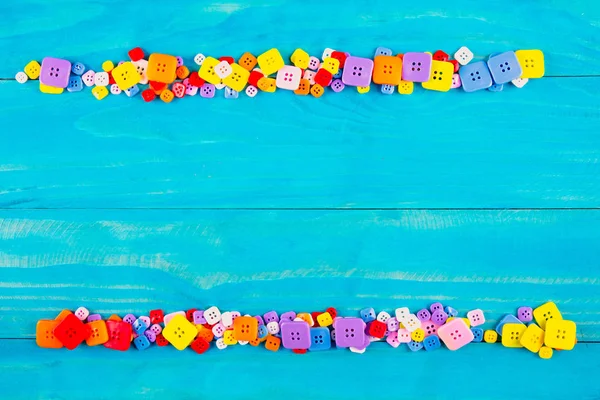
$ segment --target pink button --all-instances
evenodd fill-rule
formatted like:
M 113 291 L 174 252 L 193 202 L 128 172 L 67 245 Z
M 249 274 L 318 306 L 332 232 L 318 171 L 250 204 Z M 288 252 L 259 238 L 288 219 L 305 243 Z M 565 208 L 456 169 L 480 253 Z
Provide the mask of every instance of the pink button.
M 457 318 L 442 326 L 437 329 L 439 338 L 441 339 L 449 350 L 456 350 L 473 341 L 474 335 L 470 329 L 462 319 Z

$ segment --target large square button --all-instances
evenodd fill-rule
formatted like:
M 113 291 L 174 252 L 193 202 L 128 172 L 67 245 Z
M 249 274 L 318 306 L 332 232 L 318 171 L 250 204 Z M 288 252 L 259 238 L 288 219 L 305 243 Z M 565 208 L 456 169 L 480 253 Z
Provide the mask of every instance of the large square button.
M 162 331 L 163 336 L 178 350 L 183 350 L 191 344 L 197 335 L 198 331 L 194 324 L 188 321 L 186 317 L 181 315 L 176 315 Z
M 545 71 L 544 54 L 539 50 L 519 50 L 515 52 L 516 56 L 522 69 L 522 73 L 521 78 L 540 78 L 544 76 Z
M 452 79 L 454 67 L 451 63 L 442 61 L 437 61 L 433 60 L 431 64 L 431 70 L 430 79 L 426 82 L 422 82 L 422 87 L 429 90 L 445 92 L 449 91 L 452 85 Z
M 45 57 L 42 61 L 41 69 L 39 79 L 41 84 L 57 88 L 65 88 L 68 86 L 71 69 L 71 63 L 67 60 L 49 57 Z
M 115 82 L 121 90 L 126 90 L 130 88 L 140 82 L 141 78 L 136 67 L 130 62 L 125 62 L 115 67 L 112 71 L 112 76 Z
M 257 57 L 257 61 L 260 69 L 265 76 L 268 76 L 275 73 L 280 69 L 284 67 L 285 63 L 280 53 L 276 48 L 273 48 L 263 53 Z
M 44 348 L 63 348 L 63 343 L 54 336 L 54 330 L 61 321 L 53 320 L 39 320 L 36 326 L 36 342 L 39 347 Z
M 402 80 L 416 82 L 426 82 L 430 79 L 432 64 L 432 55 L 428 53 L 414 52 L 408 52 L 404 54 L 403 59 Z
M 154 53 L 149 56 L 146 74 L 149 81 L 154 81 L 169 84 L 175 81 L 176 77 L 177 63 L 177 58 L 173 56 L 158 53 Z
M 546 346 L 562 350 L 572 350 L 576 342 L 576 325 L 573 321 L 552 319 L 547 321 L 544 342 Z
M 365 87 L 370 85 L 374 66 L 373 60 L 366 58 L 351 56 L 346 59 L 342 75 L 342 82 L 347 86 Z
M 54 330 L 54 335 L 67 349 L 72 350 L 76 348 L 76 347 L 90 336 L 90 328 L 86 325 L 73 314 L 69 314 L 66 318 L 59 323 Z
M 492 86 L 493 83 L 491 74 L 487 65 L 484 61 L 477 62 L 468 64 L 460 68 L 459 73 L 461 79 L 462 87 L 466 92 L 473 92 L 479 90 L 486 89 Z
M 514 52 L 510 51 L 492 56 L 487 60 L 488 67 L 495 83 L 500 84 L 508 83 L 514 79 L 521 77 L 523 71 Z
M 374 60 L 373 73 L 373 83 L 384 85 L 385 84 L 395 86 L 399 84 L 402 78 L 402 68 L 403 62 L 400 58 L 392 56 L 376 56 Z

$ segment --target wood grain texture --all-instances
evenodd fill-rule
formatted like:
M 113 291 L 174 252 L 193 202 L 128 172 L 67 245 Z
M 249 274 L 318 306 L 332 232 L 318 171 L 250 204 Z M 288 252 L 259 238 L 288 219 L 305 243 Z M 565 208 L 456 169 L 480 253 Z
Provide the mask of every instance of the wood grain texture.
M 159 306 L 169 311 L 217 304 L 224 309 L 235 309 L 253 314 L 276 310 L 316 311 L 333 305 L 345 313 L 354 313 L 367 306 L 390 310 L 404 305 L 417 309 L 439 300 L 464 312 L 479 307 L 485 311 L 491 327 L 498 318 L 522 305 L 537 305 L 554 298 L 566 316 L 579 324 L 579 340 L 600 340 L 600 250 L 597 245 L 600 235 L 600 212 L 596 211 L 151 211 L 1 211 L 0 232 L 3 248 L 0 252 L 2 338 L 34 337 L 36 319 L 51 317 L 63 308 L 75 308 L 83 304 L 103 314 L 133 312 L 139 315 Z
M 600 134 L 600 100 L 596 88 L 599 78 L 539 79 L 520 90 L 512 87 L 501 93 L 436 93 L 421 91 L 411 96 L 359 95 L 349 90 L 339 94 L 329 93 L 318 101 L 284 92 L 239 100 L 187 98 L 168 106 L 161 102 L 146 104 L 140 98 L 112 97 L 98 103 L 89 92 L 42 97 L 34 85 L 0 84 L 0 117 L 8 132 L 20 132 L 6 139 L 7 146 L 0 146 L 0 207 L 82 208 L 249 207 L 368 207 L 598 207 L 600 203 Z
M 0 341 L 0 372 L 12 378 L 3 382 L 3 396 L 15 400 L 32 398 L 28 393 L 36 393 L 37 397 L 57 399 L 89 398 L 93 382 L 99 385 L 93 396 L 98 399 L 162 399 L 166 398 L 195 399 L 216 391 L 234 399 L 251 399 L 280 397 L 283 391 L 288 399 L 324 398 L 345 400 L 372 396 L 378 385 L 388 387 L 397 399 L 521 399 L 545 399 L 549 398 L 598 399 L 600 389 L 595 382 L 600 365 L 600 344 L 580 345 L 578 351 L 562 352 L 555 355 L 556 359 L 545 361 L 523 349 L 505 349 L 501 345 L 471 344 L 457 352 L 445 351 L 412 353 L 404 346 L 395 350 L 383 343 L 372 344 L 364 355 L 337 350 L 298 355 L 287 352 L 272 353 L 249 346 L 210 351 L 200 356 L 192 351 L 179 352 L 172 348 L 152 348 L 142 353 L 132 351 L 123 353 L 100 348 L 86 348 L 61 352 L 36 348 L 33 340 Z M 433 384 L 435 375 L 442 379 L 445 373 L 452 382 L 456 378 L 457 385 L 445 386 Z M 324 374 L 335 382 L 331 384 L 308 384 Z M 521 371 L 523 381 L 515 381 L 516 370 Z M 83 383 L 66 385 L 64 380 Z M 461 377 L 465 385 L 458 385 Z M 569 368 L 570 364 L 582 368 Z
M 371 398 L 376 387 L 391 387 L 398 398 L 521 399 L 599 399 L 600 352 L 600 209 L 599 157 L 600 5 L 590 0 L 505 1 L 498 3 L 465 0 L 414 2 L 332 2 L 268 0 L 231 2 L 134 0 L 5 0 L 0 2 L 0 261 L 0 373 L 3 398 L 162 398 L 202 398 L 212 390 L 229 390 L 228 398 Z M 522 305 L 536 305 L 550 299 L 556 301 L 566 317 L 577 322 L 579 346 L 546 362 L 524 350 L 476 344 L 459 351 L 412 354 L 377 342 L 362 356 L 339 351 L 299 356 L 285 352 L 273 354 L 246 346 L 200 356 L 167 348 L 121 353 L 83 347 L 72 352 L 40 350 L 33 342 L 36 320 L 84 304 L 102 314 L 133 312 L 140 314 L 158 306 L 170 310 L 213 304 L 246 312 L 317 310 L 333 305 L 349 315 L 366 306 L 390 310 L 403 304 L 415 309 L 439 300 L 464 312 L 476 306 L 484 309 L 490 327 L 503 315 Z M 479 59 L 494 51 L 540 47 L 546 56 L 546 78 L 531 82 L 522 91 L 509 86 L 503 93 L 433 93 L 417 90 L 413 96 L 359 95 L 350 90 L 318 100 L 282 93 L 237 101 L 188 99 L 169 106 L 121 97 L 98 102 L 88 93 L 43 96 L 34 85 L 7 81 L 30 60 L 50 55 L 80 61 L 97 70 L 105 59 L 122 60 L 130 48 L 137 46 L 183 56 L 190 65 L 194 53 L 238 56 L 246 50 L 257 54 L 275 45 L 287 56 L 298 46 L 318 56 L 326 46 L 369 57 L 380 44 L 399 52 L 470 47 Z M 320 377 L 335 384 L 313 385 Z M 439 376 L 444 385 L 431 384 Z

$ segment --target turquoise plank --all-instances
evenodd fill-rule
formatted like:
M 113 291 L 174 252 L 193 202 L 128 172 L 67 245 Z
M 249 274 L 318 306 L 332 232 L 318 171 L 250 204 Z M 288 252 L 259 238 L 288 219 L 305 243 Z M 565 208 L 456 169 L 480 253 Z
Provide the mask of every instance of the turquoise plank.
M 452 53 L 462 45 L 468 45 L 480 57 L 496 51 L 524 48 L 539 48 L 546 51 L 549 75 L 579 75 L 600 74 L 600 7 L 597 2 L 586 0 L 523 1 L 509 0 L 493 6 L 487 2 L 455 1 L 450 8 L 447 1 L 436 0 L 398 4 L 388 1 L 355 2 L 335 2 L 267 0 L 244 0 L 226 3 L 202 1 L 139 1 L 100 0 L 83 2 L 76 0 L 4 0 L 0 5 L 0 15 L 4 16 L 0 31 L 0 52 L 4 57 L 0 70 L 0 77 L 11 77 L 30 60 L 50 55 L 83 61 L 98 69 L 102 61 L 123 59 L 130 48 L 140 45 L 149 51 L 168 52 L 184 56 L 190 61 L 197 51 L 217 55 L 230 54 L 236 57 L 247 51 L 259 53 L 274 46 L 282 48 L 289 54 L 297 47 L 305 48 L 314 54 L 319 54 L 326 46 L 369 56 L 378 45 L 391 47 L 398 52 L 443 49 Z
M 14 400 L 37 398 L 68 399 L 93 397 L 99 399 L 163 399 L 167 398 L 190 399 L 219 396 L 235 399 L 280 398 L 299 399 L 314 398 L 333 399 L 370 398 L 391 393 L 398 399 L 550 399 L 558 398 L 581 399 L 597 399 L 600 393 L 596 380 L 600 370 L 600 344 L 577 345 L 572 351 L 556 353 L 552 360 L 543 360 L 524 349 L 507 349 L 500 345 L 472 344 L 456 352 L 446 351 L 410 353 L 406 346 L 394 349 L 382 343 L 373 343 L 362 356 L 343 349 L 299 355 L 287 351 L 275 353 L 249 346 L 229 348 L 221 352 L 215 348 L 200 356 L 190 350 L 179 352 L 172 348 L 152 348 L 142 353 L 133 350 L 123 353 L 100 348 L 79 348 L 74 351 L 39 349 L 32 340 L 0 340 L 0 368 L 3 378 L 3 396 Z
M 0 84 L 0 119 L 6 132 L 0 152 L 0 207 L 85 208 L 209 207 L 214 208 L 241 207 L 365 207 L 369 208 L 390 207 L 598 207 L 600 203 L 600 137 L 598 133 L 600 98 L 596 91 L 598 78 L 535 80 L 521 90 L 512 87 L 501 93 L 435 93 L 420 90 L 412 96 L 385 96 L 377 93 L 361 96 L 349 90 L 337 95 L 330 93 L 318 100 L 281 92 L 252 99 L 245 97 L 236 100 L 187 98 L 167 106 L 161 102 L 146 104 L 140 98 L 112 97 L 98 103 L 89 92 L 58 96 L 40 95 L 34 84 L 20 85 L 13 82 Z
M 112 211 L 5 211 L 0 212 L 0 338 L 33 338 L 36 320 L 55 316 L 60 309 L 84 305 L 103 314 L 134 312 L 139 315 L 158 307 L 171 311 L 212 305 L 253 314 L 275 310 L 317 311 L 333 305 L 345 315 L 353 315 L 366 306 L 390 310 L 405 305 L 417 310 L 439 300 L 464 312 L 479 307 L 485 311 L 491 327 L 503 314 L 514 312 L 521 305 L 536 306 L 548 300 L 555 300 L 566 317 L 577 322 L 579 340 L 600 340 L 600 247 L 600 211 L 222 211 L 134 210 Z

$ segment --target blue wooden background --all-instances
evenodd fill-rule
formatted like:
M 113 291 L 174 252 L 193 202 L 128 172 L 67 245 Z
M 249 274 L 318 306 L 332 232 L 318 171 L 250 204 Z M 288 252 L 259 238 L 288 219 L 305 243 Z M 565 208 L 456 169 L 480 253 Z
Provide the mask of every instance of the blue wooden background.
M 201 1 L 39 0 L 5 0 L 0 3 L 0 219 L 0 369 L 3 398 L 177 398 L 202 398 L 222 394 L 234 398 L 364 398 L 391 392 L 399 398 L 600 398 L 600 114 L 600 4 L 590 0 L 405 2 L 239 1 L 225 3 Z M 399 306 L 421 307 L 437 300 L 463 310 L 482 307 L 491 322 L 522 305 L 537 305 L 552 298 L 567 317 L 577 322 L 579 345 L 547 362 L 524 350 L 475 343 L 457 352 L 412 353 L 376 342 L 363 356 L 339 350 L 302 356 L 247 347 L 204 354 L 163 349 L 121 354 L 98 347 L 56 352 L 35 347 L 35 321 L 83 304 L 103 314 L 147 311 L 156 307 L 174 310 L 212 305 L 253 313 L 270 309 L 311 311 L 333 306 L 348 314 L 367 306 L 390 311 Z M 499 50 L 538 48 L 546 53 L 546 77 L 518 90 L 509 86 L 503 93 L 417 92 L 411 96 L 358 95 L 351 89 L 316 100 L 282 92 L 237 100 L 188 98 L 168 105 L 117 96 L 98 102 L 88 93 L 41 96 L 35 83 L 19 85 L 11 78 L 30 60 L 50 55 L 83 62 L 97 70 L 104 59 L 123 60 L 130 48 L 138 45 L 147 50 L 181 55 L 190 63 L 196 53 L 239 56 L 245 51 L 257 53 L 277 46 L 286 57 L 298 46 L 318 56 L 326 46 L 369 57 L 377 45 L 403 52 L 470 47 L 479 58 Z

